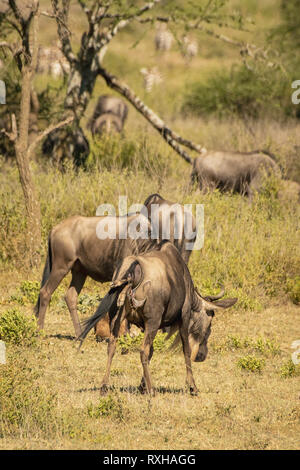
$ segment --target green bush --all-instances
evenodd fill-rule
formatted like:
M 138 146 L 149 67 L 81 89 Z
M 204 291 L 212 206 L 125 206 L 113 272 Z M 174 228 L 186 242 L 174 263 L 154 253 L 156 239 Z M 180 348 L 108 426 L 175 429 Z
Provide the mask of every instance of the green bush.
M 265 363 L 264 359 L 258 358 L 254 356 L 250 355 L 248 355 L 240 358 L 237 363 L 238 367 L 245 370 L 252 372 L 256 372 L 260 373 L 265 365 Z
M 216 72 L 205 81 L 191 84 L 186 93 L 183 108 L 183 112 L 206 116 L 213 113 L 219 117 L 226 117 L 234 115 L 250 118 L 249 117 L 255 118 L 266 115 L 283 114 L 292 115 L 295 111 L 296 106 L 291 103 L 291 98 L 290 81 L 282 77 L 280 74 L 273 71 L 263 73 L 252 71 L 243 66 L 233 66 L 230 71 L 226 71 Z
M 296 276 L 296 277 L 292 279 L 292 278 L 287 279 L 287 292 L 288 292 L 291 299 L 295 304 L 300 304 L 300 276 Z
M 13 308 L 4 312 L 0 317 L 0 339 L 7 342 L 12 344 L 17 345 L 33 346 L 37 344 L 37 340 L 40 334 L 37 328 L 36 318 L 32 317 L 25 316 L 19 309 Z
M 0 371 L 0 437 L 4 437 L 10 434 L 19 434 L 31 436 L 40 432 L 44 435 L 48 434 L 49 429 L 53 430 L 56 427 L 54 413 L 56 406 L 56 395 L 37 382 L 41 373 L 31 367 L 24 356 L 18 358 L 14 356 L 10 358 L 7 364 L 1 366 Z
M 37 301 L 39 293 L 40 287 L 40 283 L 37 281 L 22 281 L 20 286 L 18 287 L 17 292 L 10 297 L 10 301 L 15 302 L 16 302 L 20 305 L 35 304 Z
M 144 335 L 145 334 L 141 333 L 136 336 L 132 338 L 129 334 L 122 336 L 118 338 L 118 343 L 121 347 L 123 352 L 135 351 L 139 351 L 143 341 Z M 167 334 L 159 331 L 156 336 L 153 342 L 154 351 L 158 352 L 162 352 L 168 350 L 172 343 L 174 339 L 173 337 L 166 341 Z
M 87 403 L 87 411 L 88 415 L 92 418 L 108 417 L 116 419 L 119 421 L 124 421 L 124 405 L 118 396 L 117 399 L 111 395 L 106 396 L 108 397 L 100 398 L 98 404 L 95 405 L 91 403 Z
M 300 376 L 300 365 L 294 364 L 292 360 L 290 359 L 284 363 L 280 369 L 280 375 L 284 378 L 295 377 Z

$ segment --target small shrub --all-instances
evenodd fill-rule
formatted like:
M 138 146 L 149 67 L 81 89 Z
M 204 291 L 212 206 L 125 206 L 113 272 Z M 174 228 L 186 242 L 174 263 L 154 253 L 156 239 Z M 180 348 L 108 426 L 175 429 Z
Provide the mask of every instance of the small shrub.
M 243 66 L 234 66 L 229 70 L 215 73 L 204 82 L 199 82 L 190 84 L 184 100 L 183 111 L 198 115 L 202 115 L 214 114 L 220 117 L 227 117 L 231 115 L 244 116 L 256 118 L 272 112 L 277 112 L 277 115 L 284 113 L 289 115 L 295 112 L 290 103 L 290 84 L 279 75 L 274 74 L 274 71 L 264 73 L 251 71 Z
M 280 375 L 284 378 L 286 378 L 300 376 L 300 365 L 298 364 L 299 365 L 294 364 L 292 360 L 290 359 L 285 363 L 284 363 L 280 369 Z
M 23 356 L 20 358 L 15 357 L 10 359 L 8 364 L 0 366 L 0 434 L 3 436 L 19 433 L 25 435 L 28 433 L 31 437 L 34 433 L 40 432 L 44 435 L 48 435 L 49 429 L 54 430 L 56 426 L 54 413 L 56 405 L 56 395 L 51 391 L 37 383 L 41 373 L 29 365 Z
M 278 344 L 277 344 L 275 340 L 267 339 L 262 338 L 264 337 L 252 338 L 240 338 L 239 336 L 229 335 L 226 341 L 226 348 L 230 350 L 242 349 L 246 349 L 252 352 L 258 352 L 265 356 L 272 356 L 276 355 L 280 353 L 280 348 Z
M 23 294 L 29 302 L 33 304 L 36 303 L 39 293 L 40 287 L 40 283 L 37 281 L 33 281 L 27 280 L 29 281 L 23 281 L 21 284 L 20 289 Z
M 9 302 L 14 303 L 21 305 L 34 305 L 37 301 L 40 289 L 40 281 L 32 281 L 28 280 L 26 281 L 22 281 L 20 285 L 17 288 L 15 293 L 9 297 Z M 59 287 L 53 294 L 51 298 L 51 304 L 59 302 L 61 297 L 64 292 L 62 287 Z
M 13 308 L 8 310 L 0 316 L 0 338 L 4 341 L 17 345 L 21 345 L 32 346 L 36 345 L 38 338 L 40 334 L 37 328 L 36 318 L 32 317 L 28 317 L 24 315 L 21 311 L 15 308 Z
M 83 314 L 87 313 L 93 308 L 98 305 L 101 300 L 101 296 L 97 294 L 93 296 L 86 294 L 81 294 L 78 299 L 77 309 Z
M 122 347 L 122 351 L 127 352 L 132 351 L 139 351 L 144 337 L 144 333 L 141 333 L 136 336 L 132 338 L 128 335 L 118 338 L 118 344 Z M 154 351 L 158 352 L 162 352 L 168 350 L 172 343 L 174 339 L 173 337 L 166 341 L 167 334 L 159 331 L 156 336 L 153 342 Z
M 124 420 L 124 408 L 122 403 L 119 398 L 115 398 L 111 395 L 107 395 L 109 396 L 100 399 L 97 405 L 91 404 L 93 403 L 88 403 L 87 407 L 87 411 L 88 415 L 92 418 L 109 417 L 114 418 L 120 421 Z
M 125 335 L 122 336 L 118 338 L 117 343 L 121 346 L 123 353 L 131 351 L 139 351 L 144 337 L 143 333 L 141 333 L 136 336 L 132 338 L 129 334 Z
M 289 278 L 287 281 L 287 291 L 293 303 L 298 304 L 300 304 L 300 276 L 298 276 L 293 279 Z
M 253 349 L 261 353 L 266 356 L 274 356 L 279 354 L 280 352 L 280 348 L 278 344 L 273 340 L 265 339 L 261 337 L 258 338 L 258 339 L 254 341 L 252 345 Z
M 262 359 L 258 358 L 254 356 L 249 355 L 240 358 L 237 364 L 239 368 L 253 372 L 258 372 L 260 373 L 263 368 L 266 362 Z

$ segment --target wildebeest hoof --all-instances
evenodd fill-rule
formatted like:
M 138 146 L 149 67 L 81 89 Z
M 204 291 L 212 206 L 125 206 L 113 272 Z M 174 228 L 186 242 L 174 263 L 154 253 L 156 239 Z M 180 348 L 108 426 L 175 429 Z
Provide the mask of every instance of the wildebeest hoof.
M 191 397 L 192 396 L 197 396 L 198 394 L 198 389 L 195 387 L 190 387 L 189 389 Z
M 146 385 L 144 381 L 145 380 L 142 380 L 138 388 L 138 391 L 142 394 L 148 394 L 153 397 L 155 396 L 155 392 L 153 388 L 152 387 L 149 393 L 146 386 Z
M 107 384 L 102 384 L 100 388 L 100 395 L 102 396 L 106 395 L 108 391 L 108 387 Z

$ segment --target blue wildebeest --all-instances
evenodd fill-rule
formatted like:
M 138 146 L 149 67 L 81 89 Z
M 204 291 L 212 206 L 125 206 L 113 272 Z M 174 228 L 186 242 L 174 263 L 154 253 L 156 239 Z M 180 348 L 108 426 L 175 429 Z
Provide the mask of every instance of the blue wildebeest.
M 39 328 L 44 328 L 45 313 L 52 295 L 66 275 L 71 271 L 72 277 L 71 282 L 67 291 L 65 298 L 73 323 L 76 336 L 81 332 L 77 310 L 78 297 L 88 276 L 101 283 L 111 281 L 115 268 L 127 256 L 145 252 L 154 248 L 160 240 L 152 236 L 152 227 L 148 217 L 142 214 L 132 214 L 118 217 L 110 216 L 87 217 L 79 216 L 74 216 L 62 221 L 51 230 L 48 240 L 48 253 L 42 278 L 41 287 L 35 310 Z M 104 232 L 104 238 L 99 237 L 99 228 L 105 226 L 113 231 Z M 139 227 L 144 231 L 139 233 Z M 131 237 L 132 229 L 134 233 Z
M 97 134 L 101 134 L 106 131 L 108 133 L 113 131 L 120 132 L 123 130 L 124 124 L 127 118 L 128 114 L 128 107 L 126 103 L 121 99 L 117 97 L 110 95 L 103 95 L 99 97 L 99 98 L 95 108 L 92 116 L 88 124 L 88 127 L 91 131 L 94 137 Z
M 223 191 L 229 191 L 236 192 L 252 197 L 255 191 L 259 191 L 263 184 L 265 176 L 272 174 L 280 175 L 280 170 L 271 153 L 264 150 L 256 150 L 249 153 L 216 151 L 207 153 L 202 156 L 198 157 L 194 160 L 191 176 L 191 183 L 197 182 L 201 190 L 212 190 L 217 188 Z
M 191 361 L 204 361 L 208 352 L 207 343 L 211 330 L 211 324 L 214 311 L 232 306 L 238 299 L 226 299 L 213 302 L 211 298 L 201 296 L 195 287 L 186 264 L 175 246 L 167 241 L 162 241 L 153 251 L 140 255 L 126 257 L 119 267 L 115 270 L 110 290 L 102 300 L 95 314 L 84 322 L 84 329 L 78 338 L 82 342 L 96 323 L 108 312 L 110 320 L 110 335 L 108 347 L 108 357 L 106 371 L 101 384 L 101 392 L 105 393 L 108 389 L 110 370 L 112 361 L 116 348 L 116 341 L 119 334 L 119 329 L 124 319 L 140 328 L 144 331 L 144 338 L 140 354 L 143 370 L 143 375 L 140 387 L 141 392 L 154 393 L 149 371 L 149 365 L 153 352 L 153 342 L 158 330 L 165 327 L 171 327 L 173 333 L 178 328 L 182 344 L 186 367 L 186 382 L 191 394 L 197 394 L 197 388 L 192 374 Z

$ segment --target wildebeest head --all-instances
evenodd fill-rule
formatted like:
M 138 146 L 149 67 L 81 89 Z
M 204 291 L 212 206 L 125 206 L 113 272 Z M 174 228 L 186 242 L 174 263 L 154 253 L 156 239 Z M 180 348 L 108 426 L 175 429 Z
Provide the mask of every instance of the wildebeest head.
M 191 354 L 191 360 L 197 362 L 201 362 L 206 359 L 208 351 L 207 344 L 211 331 L 211 324 L 216 310 L 221 310 L 225 308 L 229 308 L 237 302 L 237 298 L 219 300 L 215 302 L 210 301 L 211 297 L 202 298 L 199 293 L 195 291 L 195 298 L 191 314 L 189 326 L 189 342 Z M 219 296 L 214 297 L 219 299 Z

